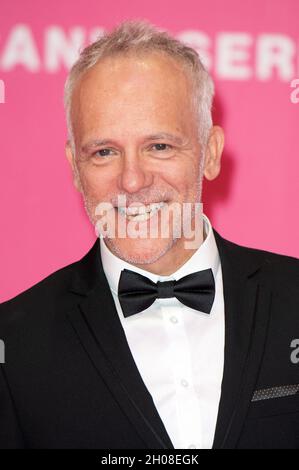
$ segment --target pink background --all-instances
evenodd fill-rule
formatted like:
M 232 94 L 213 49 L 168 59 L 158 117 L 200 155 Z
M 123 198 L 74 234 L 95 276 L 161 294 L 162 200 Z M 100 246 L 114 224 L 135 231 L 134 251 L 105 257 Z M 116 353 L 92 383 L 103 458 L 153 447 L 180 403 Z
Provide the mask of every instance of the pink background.
M 107 29 L 126 18 L 144 18 L 178 36 L 189 30 L 205 34 L 209 41 L 207 48 L 211 71 L 215 80 L 217 93 L 214 109 L 215 123 L 220 123 L 226 131 L 226 145 L 221 176 L 212 183 L 206 182 L 204 194 L 204 210 L 211 219 L 214 226 L 223 236 L 238 243 L 299 257 L 299 233 L 298 208 L 299 166 L 298 143 L 299 104 L 291 103 L 291 80 L 299 77 L 299 0 L 183 0 L 78 0 L 74 2 L 69 0 L 2 0 L 0 7 L 0 78 L 5 82 L 5 103 L 0 105 L 0 149 L 1 161 L 0 184 L 1 217 L 0 270 L 0 301 L 6 300 L 29 287 L 50 273 L 84 255 L 95 239 L 95 234 L 86 216 L 78 193 L 73 189 L 70 170 L 64 155 L 64 144 L 66 136 L 62 97 L 67 68 L 63 60 L 53 65 L 47 51 L 47 33 L 55 26 L 67 36 L 78 26 L 87 44 L 92 30 L 97 27 Z M 247 34 L 249 39 L 243 59 L 247 72 L 245 78 L 224 76 L 219 65 L 219 43 L 222 33 Z M 266 35 L 283 35 L 293 46 L 291 65 L 286 65 L 283 73 L 277 73 L 275 66 L 263 80 L 258 64 L 265 60 L 259 49 L 261 39 Z M 34 70 L 29 70 L 28 66 L 9 62 L 12 30 L 21 23 L 31 32 L 36 61 Z

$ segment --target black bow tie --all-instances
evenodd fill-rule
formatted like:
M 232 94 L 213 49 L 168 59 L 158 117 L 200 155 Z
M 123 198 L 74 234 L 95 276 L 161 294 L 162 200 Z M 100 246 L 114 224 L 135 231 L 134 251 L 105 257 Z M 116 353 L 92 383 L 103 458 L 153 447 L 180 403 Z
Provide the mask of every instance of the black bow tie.
M 128 317 L 146 309 L 154 302 L 156 298 L 167 298 L 176 297 L 180 302 L 189 307 L 200 311 L 209 314 L 212 307 L 215 295 L 215 283 L 213 273 L 211 269 L 202 270 L 188 275 L 176 281 L 167 281 L 154 283 L 150 279 L 130 270 L 124 269 L 121 274 L 118 286 L 118 295 L 124 316 Z

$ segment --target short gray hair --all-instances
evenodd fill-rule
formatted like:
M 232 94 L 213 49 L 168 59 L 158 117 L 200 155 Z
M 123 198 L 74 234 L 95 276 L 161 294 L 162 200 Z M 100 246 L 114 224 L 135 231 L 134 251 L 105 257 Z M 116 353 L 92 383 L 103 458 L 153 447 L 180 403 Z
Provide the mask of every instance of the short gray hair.
M 212 118 L 211 111 L 214 92 L 214 82 L 202 63 L 198 54 L 193 48 L 189 47 L 180 41 L 172 37 L 165 31 L 161 31 L 147 22 L 142 20 L 132 20 L 123 22 L 109 33 L 105 34 L 82 51 L 78 59 L 71 68 L 65 84 L 65 90 L 64 99 L 69 139 L 73 145 L 73 138 L 71 118 L 71 103 L 73 90 L 77 81 L 85 72 L 96 64 L 100 59 L 119 54 L 157 52 L 166 54 L 179 62 L 190 71 L 194 84 L 194 102 L 198 111 L 199 138 L 202 145 L 205 146 L 212 126 Z

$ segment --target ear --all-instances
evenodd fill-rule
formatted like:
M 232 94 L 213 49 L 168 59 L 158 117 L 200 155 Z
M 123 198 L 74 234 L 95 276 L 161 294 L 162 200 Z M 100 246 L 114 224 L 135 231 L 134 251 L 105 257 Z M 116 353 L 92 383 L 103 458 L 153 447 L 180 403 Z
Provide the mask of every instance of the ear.
M 75 162 L 75 158 L 71 144 L 69 140 L 68 140 L 66 144 L 65 151 L 66 157 L 71 167 L 72 172 L 73 176 L 73 183 L 76 189 L 80 192 L 82 192 L 81 184 L 79 179 L 78 172 Z
M 213 126 L 210 133 L 207 145 L 205 157 L 204 176 L 209 180 L 213 180 L 219 175 L 221 167 L 221 157 L 224 145 L 224 133 L 223 129 L 219 126 Z

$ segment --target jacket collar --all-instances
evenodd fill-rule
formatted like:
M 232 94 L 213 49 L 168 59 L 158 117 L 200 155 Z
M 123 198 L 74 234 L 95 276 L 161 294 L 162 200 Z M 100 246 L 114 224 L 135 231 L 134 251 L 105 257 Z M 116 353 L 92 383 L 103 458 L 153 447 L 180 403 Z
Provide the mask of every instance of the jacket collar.
M 247 249 L 225 239 L 214 229 L 213 230 L 221 262 L 222 268 L 225 272 L 229 271 L 230 275 L 236 280 L 249 277 L 255 274 L 265 262 L 265 257 L 264 252 L 256 250 Z M 103 274 L 102 264 L 101 266 L 100 241 L 97 237 L 93 245 L 84 257 L 73 265 L 72 276 L 69 290 L 80 295 L 87 295 L 99 282 L 102 278 Z

